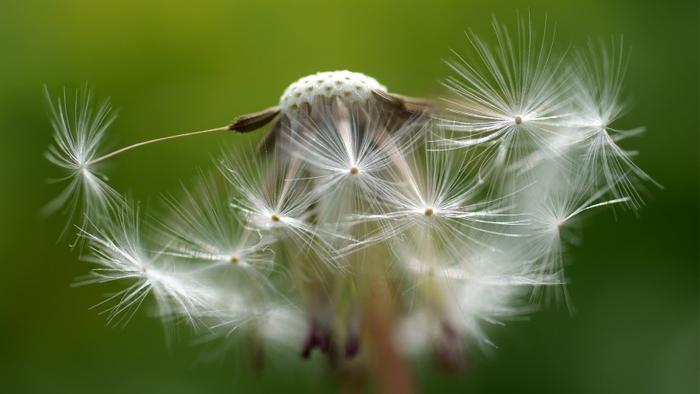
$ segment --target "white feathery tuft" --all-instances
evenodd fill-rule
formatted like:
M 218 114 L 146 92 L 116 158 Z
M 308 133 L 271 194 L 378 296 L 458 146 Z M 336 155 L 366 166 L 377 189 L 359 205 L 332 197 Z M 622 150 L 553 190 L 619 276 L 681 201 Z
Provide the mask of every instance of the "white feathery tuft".
M 305 163 L 299 159 L 282 156 L 275 157 L 271 163 L 255 157 L 235 158 L 226 154 L 219 167 L 221 172 L 235 191 L 229 204 L 236 215 L 241 215 L 245 227 L 252 231 L 258 231 L 266 237 L 271 237 L 278 241 L 292 244 L 303 255 L 315 254 L 325 263 L 338 266 L 338 262 L 333 259 L 334 249 L 328 238 L 342 238 L 343 236 L 327 230 L 311 222 L 317 211 L 318 195 L 313 192 L 313 182 L 305 174 Z
M 76 215 L 86 215 L 93 218 L 104 214 L 121 201 L 120 195 L 107 184 L 107 179 L 91 161 L 100 154 L 105 133 L 115 118 L 108 101 L 103 102 L 94 109 L 92 93 L 86 87 L 76 91 L 71 98 L 64 88 L 63 95 L 52 101 L 47 87 L 45 93 L 50 110 L 54 141 L 46 153 L 46 158 L 66 174 L 61 177 L 50 181 L 56 183 L 67 183 L 63 191 L 44 208 L 44 213 L 52 213 L 63 209 L 69 218 L 65 231 Z
M 89 228 L 82 228 L 80 234 L 88 243 L 91 254 L 85 259 L 99 266 L 93 269 L 89 278 L 83 280 L 78 284 L 101 283 L 126 280 L 133 282 L 127 288 L 109 297 L 102 304 L 113 304 L 106 311 L 111 323 L 127 322 L 149 294 L 153 294 L 158 306 L 158 315 L 163 318 L 171 318 L 177 316 L 185 316 L 195 326 L 196 316 L 211 306 L 215 293 L 205 285 L 198 282 L 188 271 L 161 253 L 152 251 L 145 246 L 141 237 L 139 215 L 137 209 L 129 206 L 123 206 L 118 211 L 115 218 L 110 222 L 97 225 L 89 222 Z
M 270 246 L 273 239 L 262 235 L 259 231 L 250 230 L 242 227 L 242 219 L 234 215 L 229 205 L 230 193 L 223 190 L 224 186 L 213 176 L 200 175 L 198 183 L 193 187 L 183 187 L 180 199 L 171 197 L 166 200 L 172 214 L 171 218 L 163 223 L 161 242 L 166 254 L 187 260 L 200 263 L 201 270 L 241 270 L 265 276 L 274 268 L 274 254 Z
M 476 250 L 482 247 L 493 248 L 488 238 L 517 236 L 508 228 L 524 224 L 524 216 L 513 213 L 508 198 L 484 199 L 484 189 L 478 177 L 473 176 L 467 156 L 455 152 L 425 149 L 406 156 L 393 155 L 394 165 L 391 169 L 390 178 L 392 187 L 385 189 L 375 198 L 382 203 L 380 212 L 358 213 L 352 218 L 356 221 L 378 221 L 381 229 L 364 242 L 374 243 L 405 236 L 427 248 L 451 251 L 456 255 L 461 254 L 463 245 L 469 245 Z
M 486 147 L 483 159 L 497 166 L 506 165 L 522 158 L 534 151 L 546 151 L 555 148 L 548 142 L 562 133 L 561 126 L 569 115 L 570 89 L 570 79 L 562 64 L 564 58 L 555 54 L 554 49 L 553 34 L 546 25 L 539 37 L 535 32 L 529 19 L 519 18 L 515 36 L 511 36 L 509 30 L 494 19 L 492 24 L 497 44 L 493 47 L 470 31 L 467 35 L 475 56 L 468 58 L 456 55 L 458 60 L 447 63 L 457 75 L 447 78 L 445 84 L 455 95 L 455 99 L 447 99 L 448 111 L 454 116 L 444 119 L 445 126 L 464 136 L 442 140 L 441 148 L 462 148 L 476 146 Z
M 637 209 L 644 203 L 639 190 L 639 181 L 648 182 L 660 187 L 656 182 L 632 161 L 633 152 L 626 151 L 618 145 L 622 140 L 641 134 L 644 130 L 643 126 L 628 130 L 617 129 L 614 124 L 626 111 L 626 107 L 622 101 L 622 86 L 627 66 L 627 56 L 624 50 L 622 38 L 608 46 L 601 41 L 597 45 L 590 41 L 587 50 L 576 50 L 577 67 L 576 72 L 576 97 L 577 115 L 572 122 L 576 127 L 581 139 L 582 161 L 586 167 L 589 180 L 599 187 L 609 188 L 614 198 L 628 198 L 628 206 Z

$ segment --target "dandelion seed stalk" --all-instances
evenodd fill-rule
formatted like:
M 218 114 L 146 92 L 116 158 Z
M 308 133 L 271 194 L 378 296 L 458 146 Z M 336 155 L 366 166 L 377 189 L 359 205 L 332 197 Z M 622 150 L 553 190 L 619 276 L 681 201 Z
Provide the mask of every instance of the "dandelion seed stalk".
M 156 138 L 132 144 L 116 150 L 101 156 L 84 163 L 84 167 L 88 167 L 120 154 L 146 145 L 163 142 L 171 140 L 184 138 L 199 135 L 223 131 L 228 131 L 230 130 L 229 126 L 221 127 L 203 130 L 187 132 L 179 134 Z

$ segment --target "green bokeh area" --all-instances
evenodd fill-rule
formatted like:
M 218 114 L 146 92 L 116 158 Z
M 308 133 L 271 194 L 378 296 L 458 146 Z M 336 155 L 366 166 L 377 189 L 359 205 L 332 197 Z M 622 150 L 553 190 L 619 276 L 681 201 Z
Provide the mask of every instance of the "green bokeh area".
M 64 223 L 61 217 L 40 218 L 39 209 L 59 191 L 44 180 L 55 173 L 42 155 L 50 142 L 51 132 L 41 90 L 44 83 L 55 91 L 89 82 L 99 97 L 110 96 L 121 114 L 111 130 L 111 142 L 120 145 L 173 132 L 223 125 L 236 115 L 274 104 L 288 83 L 315 71 L 350 69 L 372 75 L 394 91 L 419 96 L 440 95 L 439 81 L 449 74 L 441 59 L 450 58 L 450 49 L 465 50 L 464 29 L 488 34 L 491 14 L 512 23 L 516 9 L 557 24 L 557 39 L 561 49 L 593 38 L 623 35 L 632 52 L 626 88 L 634 104 L 620 127 L 645 125 L 649 132 L 625 146 L 640 151 L 637 162 L 665 187 L 651 190 L 647 206 L 636 215 L 603 213 L 590 217 L 583 229 L 584 242 L 567 256 L 575 314 L 552 307 L 523 320 L 489 330 L 499 349 L 472 352 L 469 371 L 459 376 L 446 376 L 426 361 L 414 364 L 424 392 L 648 393 L 698 393 L 698 1 L 540 1 L 449 1 L 253 2 L 201 0 L 187 4 L 174 1 L 63 1 L 1 0 L 0 5 L 0 180 L 0 252 L 0 385 L 2 392 L 92 393 L 315 392 L 336 391 L 322 359 L 301 362 L 293 355 L 268 354 L 267 369 L 253 373 L 232 356 L 202 362 L 203 358 L 224 350 L 195 346 L 185 329 L 168 346 L 160 324 L 142 309 L 126 328 L 110 328 L 92 306 L 103 298 L 106 287 L 71 288 L 70 284 L 90 267 L 56 239 Z M 108 172 L 115 187 L 150 205 L 194 176 L 197 168 L 207 168 L 222 148 L 255 142 L 260 137 L 225 134 L 149 147 L 112 160 Z

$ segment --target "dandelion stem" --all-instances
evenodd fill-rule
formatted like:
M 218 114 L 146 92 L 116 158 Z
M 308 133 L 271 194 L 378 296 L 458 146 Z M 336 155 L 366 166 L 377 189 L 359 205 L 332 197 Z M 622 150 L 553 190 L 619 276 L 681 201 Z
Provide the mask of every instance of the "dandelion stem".
M 227 131 L 231 129 L 227 126 L 203 130 L 195 131 L 152 139 L 133 144 L 116 150 L 94 159 L 84 164 L 85 167 L 92 165 L 117 155 L 130 150 L 146 145 L 159 142 L 192 136 L 221 131 Z

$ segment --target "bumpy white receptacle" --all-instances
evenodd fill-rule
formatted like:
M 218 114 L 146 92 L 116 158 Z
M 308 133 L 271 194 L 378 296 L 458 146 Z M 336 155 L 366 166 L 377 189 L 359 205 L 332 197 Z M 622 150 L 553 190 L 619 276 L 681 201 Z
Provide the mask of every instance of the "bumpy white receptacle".
M 286 89 L 280 99 L 280 107 L 283 113 L 288 113 L 297 109 L 303 104 L 308 103 L 312 103 L 318 96 L 329 97 L 342 97 L 350 101 L 366 101 L 371 95 L 373 90 L 387 91 L 386 87 L 382 85 L 375 79 L 363 74 L 344 70 L 344 71 L 321 72 L 304 77 L 293 83 Z

